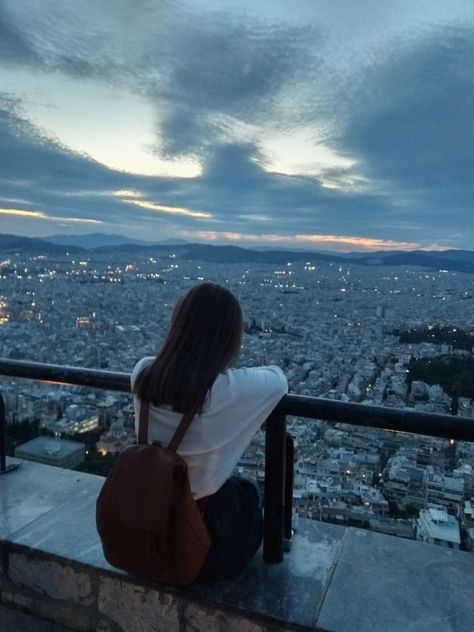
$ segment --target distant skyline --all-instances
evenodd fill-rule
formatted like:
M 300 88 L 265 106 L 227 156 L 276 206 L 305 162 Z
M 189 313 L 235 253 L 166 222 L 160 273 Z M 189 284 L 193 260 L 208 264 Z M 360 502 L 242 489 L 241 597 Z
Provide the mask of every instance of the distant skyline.
M 40 238 L 58 233 L 118 233 L 137 240 L 160 241 L 173 238 L 248 247 L 275 246 L 335 251 L 457 248 L 474 249 L 474 5 L 471 0 L 360 0 L 176 1 L 118 0 L 112 4 L 86 0 L 76 4 L 47 0 L 2 0 L 0 14 L 0 232 Z

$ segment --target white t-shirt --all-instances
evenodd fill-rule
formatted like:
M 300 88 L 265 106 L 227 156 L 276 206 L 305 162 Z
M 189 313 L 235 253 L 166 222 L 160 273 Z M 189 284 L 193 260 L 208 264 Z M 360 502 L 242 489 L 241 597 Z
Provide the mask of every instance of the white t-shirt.
M 178 453 L 187 461 L 192 493 L 196 499 L 212 494 L 217 491 L 228 478 L 256 432 L 288 389 L 287 380 L 281 369 L 276 366 L 230 369 L 218 375 L 204 404 L 202 414 L 195 417 L 178 448 Z M 175 412 L 167 405 L 157 406 L 150 405 L 148 442 L 159 441 L 168 445 L 183 415 Z M 143 368 L 152 362 L 155 358 L 147 357 L 139 361 L 134 368 L 131 376 L 132 390 L 136 377 Z M 139 400 L 134 395 L 135 419 L 135 429 L 138 434 Z

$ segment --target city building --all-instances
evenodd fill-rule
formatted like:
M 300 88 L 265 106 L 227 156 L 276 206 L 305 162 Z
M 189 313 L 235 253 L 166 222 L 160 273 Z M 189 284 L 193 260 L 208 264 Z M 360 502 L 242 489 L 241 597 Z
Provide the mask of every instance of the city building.
M 456 549 L 460 549 L 460 535 L 459 524 L 456 518 L 443 509 L 437 508 L 429 508 L 421 511 L 416 525 L 416 539 L 427 543 L 434 544 Z

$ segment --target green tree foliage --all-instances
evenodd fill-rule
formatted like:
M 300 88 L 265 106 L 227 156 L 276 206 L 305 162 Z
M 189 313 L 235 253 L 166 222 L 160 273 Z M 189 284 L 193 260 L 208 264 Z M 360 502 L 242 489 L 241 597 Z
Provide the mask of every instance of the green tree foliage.
M 86 458 L 84 464 L 75 469 L 80 471 L 103 476 L 107 476 L 119 456 L 109 453 L 104 455 L 98 452 L 95 449 L 86 453 Z
M 38 436 L 39 424 L 39 418 L 28 418 L 26 419 L 12 424 L 8 424 L 7 428 L 6 439 L 7 453 L 10 457 L 14 455 L 14 451 L 16 446 L 26 442 Z
M 434 326 L 405 330 L 395 330 L 393 333 L 398 336 L 401 343 L 408 344 L 417 344 L 427 342 L 438 345 L 445 344 L 451 345 L 454 348 L 472 351 L 474 344 L 474 331 L 466 331 L 455 327 L 443 326 Z
M 410 383 L 414 380 L 419 380 L 431 385 L 436 384 L 441 385 L 447 394 L 452 397 L 459 396 L 474 398 L 474 358 L 467 358 L 444 356 L 434 358 L 425 358 L 413 359 L 410 361 L 408 378 Z

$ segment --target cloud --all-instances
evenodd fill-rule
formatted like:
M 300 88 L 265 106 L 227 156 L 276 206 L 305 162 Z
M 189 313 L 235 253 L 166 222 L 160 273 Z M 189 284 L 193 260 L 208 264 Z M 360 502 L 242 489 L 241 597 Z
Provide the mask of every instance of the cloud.
M 344 233 L 344 227 L 354 223 L 354 216 L 358 214 L 357 233 L 367 238 L 353 241 L 353 247 L 367 247 L 384 232 L 378 222 L 386 201 L 382 198 L 349 193 L 344 195 L 323 186 L 315 178 L 290 176 L 267 172 L 259 162 L 259 151 L 252 145 L 217 145 L 206 160 L 201 177 L 185 179 L 135 176 L 110 170 L 84 156 L 77 155 L 42 135 L 26 121 L 10 112 L 4 112 L 0 119 L 0 135 L 7 141 L 8 153 L 0 156 L 1 187 L 0 204 L 6 207 L 6 199 L 27 199 L 36 212 L 63 221 L 67 216 L 86 223 L 92 219 L 113 230 L 120 226 L 135 234 L 141 224 L 141 235 L 169 230 L 171 234 L 186 231 L 192 233 L 197 230 L 216 231 L 216 223 L 226 227 L 221 234 L 251 234 L 252 226 L 262 223 L 262 217 L 271 217 L 272 224 L 285 241 L 298 233 L 299 242 L 328 248 L 324 233 L 336 248 L 343 243 L 332 237 Z M 317 240 L 307 237 L 315 234 L 321 237 Z M 29 219 L 42 219 L 37 215 L 30 215 Z M 379 242 L 390 247 L 386 238 Z M 15 205 L 19 209 L 29 209 L 24 205 Z
M 124 58 L 122 41 L 126 41 L 126 34 L 130 32 L 132 23 L 127 17 L 125 12 L 110 11 L 106 6 L 86 0 L 79 5 L 74 3 L 58 3 L 54 0 L 30 1 L 27 5 L 11 0 L 4 0 L 0 7 L 0 57 L 4 63 L 15 66 L 28 65 L 40 71 L 49 72 L 60 72 L 73 77 L 96 77 L 117 80 L 120 72 L 124 72 Z M 117 2 L 115 8 L 129 3 Z M 121 32 L 117 31 L 121 25 Z
M 144 209 L 161 213 L 196 218 L 210 218 L 211 214 L 206 212 L 193 210 L 191 209 L 173 206 L 168 206 L 144 200 L 138 200 L 134 198 L 130 199 L 122 198 L 124 202 L 137 206 Z
M 16 217 L 29 218 L 63 223 L 88 224 L 103 224 L 101 220 L 83 218 L 51 216 L 39 211 L 28 210 L 22 209 L 0 208 L 0 215 L 4 215 Z
M 225 143 L 229 130 L 226 125 L 226 116 L 240 123 L 258 124 L 266 121 L 281 109 L 284 93 L 292 83 L 302 79 L 305 71 L 318 63 L 313 53 L 317 30 L 309 27 L 296 27 L 237 19 L 230 22 L 227 15 L 216 13 L 210 23 L 208 15 L 196 12 L 191 19 L 176 19 L 160 48 L 166 51 L 165 64 L 161 63 L 162 73 L 158 82 L 146 85 L 157 102 L 160 119 L 160 150 L 171 155 L 205 154 L 208 147 L 214 142 Z
M 80 223 L 101 223 L 113 226 L 120 224 L 150 223 L 150 214 L 155 215 L 154 222 L 172 215 L 195 221 L 200 218 L 210 218 L 211 214 L 198 208 L 188 208 L 174 203 L 180 179 L 142 177 L 111 170 L 85 156 L 73 153 L 54 140 L 44 135 L 20 115 L 21 107 L 9 99 L 0 99 L 0 136 L 4 150 L 0 154 L 0 206 L 4 208 L 1 215 L 31 220 L 43 220 Z M 12 200 L 16 200 L 14 207 L 10 206 Z
M 18 104 L 0 94 L 0 130 L 4 151 L 0 152 L 0 175 L 5 180 L 16 180 L 21 175 L 22 180 L 37 179 L 44 184 L 69 190 L 74 190 L 76 182 L 80 182 L 88 177 L 96 180 L 107 171 L 86 157 L 76 155 L 68 150 L 53 139 L 45 136 L 25 119 L 21 115 L 21 109 Z
M 280 231 L 284 234 L 295 233 L 295 220 L 298 227 L 313 232 L 339 232 L 345 221 L 352 222 L 356 213 L 361 215 L 360 226 L 372 234 L 375 214 L 383 209 L 385 201 L 373 196 L 361 196 L 355 193 L 342 193 L 325 188 L 315 177 L 303 176 L 291 176 L 269 172 L 262 166 L 258 149 L 254 145 L 217 145 L 204 166 L 202 176 L 190 184 L 188 197 L 192 202 L 191 207 L 208 208 L 216 216 L 227 222 L 235 229 L 251 224 L 241 215 L 270 215 Z
M 13 64 L 13 65 L 25 63 L 30 64 L 36 64 L 37 58 L 25 34 L 9 17 L 6 6 L 3 3 L 0 7 L 0 56 L 3 64 Z
M 474 187 L 472 177 L 474 170 L 474 129 L 471 104 L 474 100 L 474 29 L 465 27 L 448 27 L 431 33 L 423 39 L 393 51 L 372 67 L 350 98 L 351 109 L 337 141 L 339 146 L 357 156 L 364 165 L 364 173 L 380 192 L 384 192 L 394 200 L 393 213 L 399 217 L 405 214 L 414 218 L 425 215 L 430 217 L 434 225 L 441 227 L 450 223 L 449 209 L 456 208 L 467 221 L 472 208 Z
M 221 243 L 229 242 L 237 242 L 241 245 L 247 245 L 264 244 L 268 246 L 272 246 L 315 247 L 339 251 L 351 251 L 355 250 L 374 251 L 382 250 L 386 251 L 409 250 L 418 249 L 422 247 L 420 243 L 367 238 L 363 237 L 344 235 L 318 234 L 300 234 L 290 235 L 258 233 L 258 234 L 221 231 L 182 231 L 181 235 L 189 239 Z M 423 245 L 423 249 L 436 250 L 442 249 L 438 244 Z
M 372 244 L 423 244 L 470 245 L 469 231 L 458 230 L 472 222 L 474 134 L 470 105 L 474 100 L 474 28 L 446 20 L 434 27 L 427 17 L 422 28 L 405 33 L 406 13 L 399 25 L 386 26 L 385 48 L 352 35 L 352 24 L 339 31 L 340 16 L 325 23 L 314 8 L 306 22 L 292 18 L 293 9 L 282 3 L 272 17 L 255 5 L 223 11 L 220 6 L 116 1 L 113 8 L 88 0 L 83 3 L 30 2 L 26 11 L 25 4 L 7 0 L 0 5 L 0 60 L 4 67 L 30 69 L 48 75 L 86 79 L 92 92 L 97 81 L 137 95 L 152 106 L 157 120 L 148 148 L 161 158 L 188 158 L 197 167 L 189 178 L 140 176 L 108 168 L 88 155 L 70 150 L 52 131 L 35 127 L 27 96 L 22 102 L 18 95 L 0 96 L 0 207 L 78 221 L 96 221 L 149 237 L 150 231 L 174 233 L 201 230 L 202 234 L 262 236 L 262 225 L 272 222 L 267 238 L 298 239 L 316 245 L 351 245 L 370 249 Z M 367 22 L 362 14 L 355 27 L 368 35 Z M 19 221 L 41 221 L 41 216 L 17 215 Z M 383 23 L 385 13 L 377 12 L 377 20 Z
M 103 193 L 111 188 L 117 189 L 121 187 L 123 181 L 120 174 L 107 169 L 87 157 L 74 154 L 50 138 L 44 136 L 27 121 L 14 112 L 10 101 L 0 100 L 0 136 L 3 150 L 0 154 L 0 206 L 11 208 L 10 200 L 24 200 L 19 204 L 13 206 L 20 211 L 24 208 L 33 207 L 36 218 L 40 219 L 40 214 L 51 219 L 56 216 L 63 221 L 69 216 L 77 220 L 106 221 L 111 219 Z

